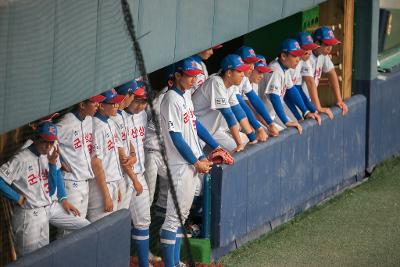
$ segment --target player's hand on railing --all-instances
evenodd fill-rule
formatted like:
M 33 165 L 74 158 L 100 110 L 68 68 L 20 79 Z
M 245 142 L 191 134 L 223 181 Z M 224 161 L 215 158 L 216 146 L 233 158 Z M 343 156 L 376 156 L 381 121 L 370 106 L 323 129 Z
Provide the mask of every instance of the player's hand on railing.
M 290 121 L 286 123 L 287 128 L 288 127 L 292 127 L 296 128 L 300 135 L 301 133 L 302 135 L 302 126 L 297 122 L 292 122 Z
M 329 118 L 329 119 L 333 120 L 334 116 L 330 108 L 321 108 L 317 111 L 320 113 L 325 113 Z
M 348 112 L 348 108 L 346 104 L 342 101 L 337 103 L 336 102 L 336 106 L 337 106 L 342 110 L 342 114 L 343 116 L 347 114 Z
M 63 200 L 61 204 L 62 204 L 62 206 L 67 213 L 72 214 L 75 216 L 80 216 L 80 214 L 79 210 L 75 207 L 66 199 L 64 200 Z
M 54 146 L 54 147 L 51 152 L 49 152 L 47 156 L 49 163 L 56 165 L 58 157 L 59 157 L 59 150 L 58 146 Z
M 309 112 L 308 114 L 307 112 L 306 118 L 309 119 L 313 119 L 317 121 L 318 125 L 321 125 L 322 121 L 321 122 L 321 117 L 318 115 L 320 114 L 314 113 Z
M 143 187 L 141 183 L 136 179 L 133 182 L 133 186 L 136 192 L 136 196 L 139 196 L 143 191 Z
M 112 212 L 113 210 L 113 202 L 111 197 L 108 193 L 104 199 L 104 211 L 107 212 Z
M 267 126 L 269 132 L 271 136 L 275 137 L 279 136 L 279 131 L 275 124 L 273 123 L 271 123 L 271 124 Z
M 265 130 L 261 127 L 256 130 L 256 139 L 261 142 L 265 142 L 268 138 L 268 135 Z
M 201 159 L 203 160 L 199 160 L 193 164 L 195 165 L 194 166 L 199 173 L 202 174 L 208 173 L 210 171 L 213 164 L 213 163 L 209 161 L 206 159 Z
M 241 144 L 237 145 L 237 146 L 231 153 L 239 152 L 244 150 L 245 146 L 245 144 Z

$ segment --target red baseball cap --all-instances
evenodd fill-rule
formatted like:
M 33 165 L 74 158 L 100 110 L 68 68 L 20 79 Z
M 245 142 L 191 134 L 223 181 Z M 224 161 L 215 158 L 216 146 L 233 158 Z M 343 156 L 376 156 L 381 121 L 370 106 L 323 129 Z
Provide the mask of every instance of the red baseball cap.
M 93 96 L 87 99 L 90 100 L 88 101 L 95 103 L 99 103 L 105 100 L 105 96 L 101 95 L 97 95 Z

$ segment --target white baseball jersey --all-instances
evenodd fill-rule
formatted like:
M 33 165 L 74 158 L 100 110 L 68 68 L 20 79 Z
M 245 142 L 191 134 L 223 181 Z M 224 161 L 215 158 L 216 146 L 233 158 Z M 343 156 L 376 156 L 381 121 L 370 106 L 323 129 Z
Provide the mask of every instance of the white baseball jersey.
M 111 123 L 114 123 L 117 130 L 117 134 L 118 142 L 123 145 L 124 150 L 127 155 L 129 155 L 130 151 L 130 141 L 131 141 L 128 134 L 127 126 L 128 114 L 123 110 L 118 110 L 118 112 L 116 116 L 111 116 L 110 119 L 111 119 Z
M 82 120 L 76 116 L 78 115 L 71 112 L 66 114 L 56 125 L 58 130 L 59 149 L 62 156 L 65 161 L 71 168 L 71 172 L 64 172 L 64 180 L 77 181 L 82 181 L 95 177 L 91 167 L 91 154 L 93 150 L 92 137 L 92 118 L 89 116 Z
M 201 90 L 197 90 L 195 94 L 192 97 L 196 115 L 199 120 L 208 130 L 212 135 L 221 127 L 226 128 L 226 122 L 221 112 L 217 109 L 225 108 L 229 108 L 238 104 L 239 103 L 236 97 L 236 92 L 234 87 L 226 88 L 223 81 L 222 77 L 216 74 L 212 74 L 209 78 L 202 86 Z
M 312 53 L 309 59 L 309 60 L 304 63 L 303 62 L 304 68 L 308 69 L 307 73 L 304 73 L 303 76 L 307 76 L 314 77 L 314 79 L 316 87 L 318 87 L 319 83 L 322 73 L 326 73 L 330 71 L 334 68 L 334 65 L 329 55 L 322 55 L 316 56 Z M 306 93 L 308 90 L 305 82 L 303 82 L 302 86 Z
M 208 78 L 209 76 L 206 65 L 205 64 L 202 60 L 200 56 L 196 55 L 195 55 L 191 57 L 195 60 L 197 67 L 203 71 L 203 73 L 198 74 L 196 77 L 196 81 L 194 87 L 190 89 L 191 93 L 193 94 L 196 90 L 200 88 Z
M 29 148 L 22 149 L 11 159 L 0 167 L 0 175 L 6 183 L 13 186 L 16 190 L 18 192 L 25 196 L 26 200 L 22 208 L 34 208 L 43 207 L 51 204 L 52 200 L 49 194 L 48 176 L 49 170 L 49 163 L 46 155 L 38 155 L 32 152 Z
M 161 116 L 161 124 L 164 141 L 168 158 L 169 166 L 176 165 L 189 164 L 181 155 L 174 145 L 170 136 L 169 131 L 178 132 L 182 134 L 183 138 L 190 148 L 197 159 L 204 154 L 200 146 L 196 128 L 196 117 L 194 114 L 193 105 L 190 96 L 190 90 L 185 93 L 180 92 L 176 89 L 170 89 L 165 95 L 163 100 L 162 100 L 160 112 Z M 202 89 L 197 91 L 203 91 Z
M 287 89 L 293 87 L 293 83 L 291 74 L 290 69 L 286 69 L 278 63 L 280 62 L 276 59 L 270 63 L 269 66 L 273 71 L 269 73 L 266 73 L 261 81 L 258 86 L 258 94 L 265 104 L 273 120 L 276 116 L 275 111 L 268 97 L 268 94 L 275 94 L 280 96 L 282 102 Z
M 106 178 L 106 182 L 118 181 L 118 180 L 122 179 L 122 171 L 120 165 L 118 151 L 118 147 L 122 147 L 118 140 L 116 127 L 114 123 L 109 121 L 109 119 L 97 113 L 93 119 L 93 155 L 97 157 L 102 160 L 104 170 Z
M 148 120 L 147 125 L 145 141 L 144 145 L 145 149 L 150 150 L 159 151 L 160 149 L 157 136 L 155 127 L 151 113 L 150 107 L 148 106 L 146 110 Z M 153 107 L 158 119 L 160 127 L 161 127 L 160 118 L 160 107 L 164 96 L 168 89 L 167 87 L 164 87 L 154 99 L 153 102 Z
M 147 115 L 145 110 L 137 114 L 128 114 L 127 121 L 127 129 L 129 137 L 132 141 L 131 141 L 134 146 L 136 153 L 136 157 L 137 161 L 134 166 L 134 172 L 138 174 L 144 173 L 145 169 L 145 160 L 144 145 L 146 132 L 147 120 Z

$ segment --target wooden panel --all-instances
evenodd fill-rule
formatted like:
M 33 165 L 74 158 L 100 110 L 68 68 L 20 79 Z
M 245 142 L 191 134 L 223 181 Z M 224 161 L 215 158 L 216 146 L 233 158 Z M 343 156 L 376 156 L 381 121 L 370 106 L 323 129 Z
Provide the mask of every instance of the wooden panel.
M 354 9 L 354 0 L 330 0 L 320 5 L 320 25 L 326 25 L 331 26 L 332 30 L 334 31 L 335 37 L 342 41 L 342 44 L 334 47 L 332 51 L 332 60 L 335 66 L 341 90 L 342 97 L 347 100 L 351 95 L 352 87 L 352 68 L 353 46 L 353 31 Z M 323 74 L 318 90 L 321 102 L 321 104 L 327 106 L 332 105 L 336 102 L 326 76 Z

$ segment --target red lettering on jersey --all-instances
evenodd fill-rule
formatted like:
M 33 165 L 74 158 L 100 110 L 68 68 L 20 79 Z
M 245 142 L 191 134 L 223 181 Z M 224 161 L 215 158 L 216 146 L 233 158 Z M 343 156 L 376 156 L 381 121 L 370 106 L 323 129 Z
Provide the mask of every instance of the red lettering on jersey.
M 190 115 L 187 111 L 185 114 L 184 112 L 184 119 L 183 119 L 185 124 L 188 123 Z
M 88 144 L 87 147 L 90 154 L 92 154 L 93 150 L 93 145 L 92 144 Z
M 48 180 L 48 173 L 49 173 L 47 169 L 43 170 L 42 170 L 40 179 L 43 181 L 46 180 Z
M 34 174 L 30 174 L 28 177 L 28 181 L 29 185 L 33 185 L 37 183 L 38 182 L 37 180 L 39 177 Z
M 47 183 L 44 184 L 45 192 L 48 193 L 49 193 L 49 184 Z
M 92 133 L 86 133 L 85 136 L 85 142 L 88 143 L 92 143 Z
M 124 130 L 121 134 L 122 141 L 125 141 L 126 139 L 126 133 Z
M 79 138 L 75 138 L 77 139 L 74 139 L 73 144 L 75 150 L 76 150 L 82 147 L 81 140 Z
M 144 136 L 145 134 L 145 129 L 142 125 L 139 129 L 139 132 L 140 136 Z
M 114 147 L 114 145 L 113 140 L 109 139 L 107 142 L 107 148 L 109 151 L 113 149 Z
M 137 138 L 138 134 L 138 131 L 136 127 L 131 129 L 131 134 L 132 138 Z

